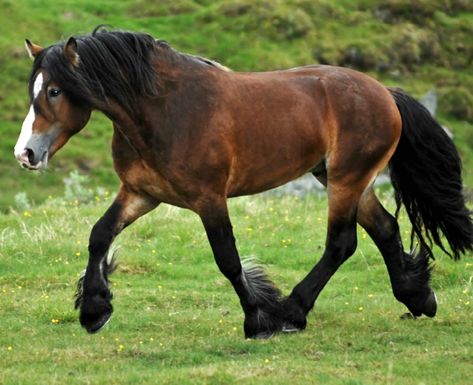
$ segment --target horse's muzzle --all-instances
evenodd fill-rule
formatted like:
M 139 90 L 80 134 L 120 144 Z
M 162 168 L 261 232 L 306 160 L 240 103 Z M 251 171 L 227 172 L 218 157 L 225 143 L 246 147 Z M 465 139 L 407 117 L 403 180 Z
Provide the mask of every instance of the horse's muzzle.
M 22 167 L 27 168 L 31 170 L 38 170 L 46 167 L 48 161 L 49 153 L 49 148 L 54 138 L 54 135 L 44 135 L 33 134 L 30 138 L 26 144 L 25 148 L 22 150 L 17 152 L 18 149 L 15 149 L 15 156 L 18 161 Z
M 15 155 L 18 161 L 22 167 L 32 170 L 38 170 L 42 168 L 46 167 L 48 158 L 48 152 L 47 150 L 39 152 L 39 153 L 30 148 L 26 148 L 22 153 Z

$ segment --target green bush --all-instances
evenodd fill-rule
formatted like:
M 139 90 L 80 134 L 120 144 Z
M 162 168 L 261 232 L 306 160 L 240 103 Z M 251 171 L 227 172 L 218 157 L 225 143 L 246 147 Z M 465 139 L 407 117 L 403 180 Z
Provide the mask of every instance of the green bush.
M 269 20 L 272 25 L 268 25 L 271 34 L 275 37 L 282 37 L 288 40 L 290 40 L 303 37 L 309 34 L 313 27 L 312 21 L 305 11 L 301 9 L 295 9 L 290 12 L 282 7 L 275 9 Z
M 30 210 L 32 206 L 30 201 L 26 192 L 19 192 L 14 196 L 15 208 L 21 211 Z
M 473 95 L 468 89 L 462 86 L 454 87 L 445 88 L 440 90 L 440 109 L 444 114 L 449 115 L 458 119 L 467 121 L 473 123 Z
M 206 15 L 207 19 L 218 15 L 222 15 L 231 19 L 237 19 L 236 23 L 241 30 L 247 30 L 258 31 L 261 35 L 277 40 L 291 40 L 307 36 L 314 28 L 311 17 L 307 13 L 302 6 L 300 7 L 291 6 L 281 1 L 275 1 L 259 0 L 255 1 L 247 0 L 238 0 L 240 1 L 226 2 L 221 4 L 213 15 Z
M 410 23 L 403 23 L 393 28 L 391 34 L 392 38 L 390 50 L 389 54 L 396 66 L 402 65 L 411 70 L 414 65 L 442 61 L 442 49 L 436 33 L 429 29 L 420 28 Z
M 442 12 L 450 15 L 454 15 L 460 12 L 467 12 L 473 10 L 473 6 L 471 0 L 382 0 L 374 10 L 374 14 L 383 21 L 391 24 L 408 21 L 420 25 L 432 25 L 433 18 L 437 12 Z
M 389 59 L 389 55 L 387 55 L 382 47 L 378 47 L 365 41 L 363 41 L 350 46 L 344 50 L 344 55 L 342 64 L 340 65 L 353 67 L 364 71 L 373 70 L 382 72 L 391 68 L 392 66 Z
M 138 0 L 128 8 L 128 13 L 134 17 L 155 17 L 176 15 L 195 12 L 201 7 L 191 0 L 162 0 L 156 1 L 142 0 Z
M 410 21 L 414 23 L 423 25 L 429 22 L 433 17 L 436 10 L 438 9 L 435 0 L 382 0 L 374 10 L 375 15 L 384 22 L 391 23 L 397 23 L 403 21 Z

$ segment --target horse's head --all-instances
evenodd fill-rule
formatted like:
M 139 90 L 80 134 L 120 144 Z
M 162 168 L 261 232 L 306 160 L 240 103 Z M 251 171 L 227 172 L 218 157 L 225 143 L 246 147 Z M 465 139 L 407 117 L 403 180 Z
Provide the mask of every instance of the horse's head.
M 29 82 L 30 108 L 22 126 L 20 135 L 14 149 L 15 157 L 23 167 L 34 170 L 43 168 L 47 165 L 48 159 L 66 143 L 70 137 L 82 129 L 88 122 L 91 112 L 91 107 L 76 95 L 78 87 L 74 90 L 74 73 L 80 64 L 80 60 L 77 51 L 77 42 L 72 38 L 65 44 L 58 44 L 45 49 L 26 40 L 26 47 L 30 56 L 35 60 Z

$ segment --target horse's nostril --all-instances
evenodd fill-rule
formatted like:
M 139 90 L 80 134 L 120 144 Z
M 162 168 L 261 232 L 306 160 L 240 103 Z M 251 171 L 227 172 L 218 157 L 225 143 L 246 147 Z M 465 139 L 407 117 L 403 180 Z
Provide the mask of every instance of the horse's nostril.
M 26 150 L 26 154 L 28 158 L 29 163 L 32 165 L 34 165 L 35 161 L 34 160 L 34 154 L 33 150 L 32 150 L 28 148 Z

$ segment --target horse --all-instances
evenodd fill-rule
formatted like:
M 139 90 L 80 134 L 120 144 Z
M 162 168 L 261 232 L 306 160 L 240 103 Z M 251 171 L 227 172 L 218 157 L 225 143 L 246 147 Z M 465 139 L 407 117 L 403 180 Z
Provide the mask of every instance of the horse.
M 92 33 L 73 37 L 44 48 L 26 40 L 27 51 L 34 61 L 29 81 L 30 107 L 13 152 L 21 166 L 33 170 L 43 169 L 59 149 L 86 125 L 93 110 L 102 111 L 113 123 L 112 157 L 121 184 L 113 203 L 92 228 L 88 247 L 89 257 L 85 273 L 79 281 L 75 304 L 81 325 L 90 333 L 98 332 L 109 320 L 113 311 L 109 277 L 115 265 L 108 253 L 115 237 L 137 219 L 164 203 L 192 210 L 200 216 L 218 268 L 230 282 L 239 298 L 244 315 L 243 327 L 245 338 L 269 338 L 275 333 L 300 331 L 306 328 L 308 315 L 321 291 L 338 268 L 355 252 L 357 246 L 356 225 L 361 225 L 377 245 L 386 265 L 394 297 L 406 306 L 412 317 L 435 316 L 437 309 L 436 296 L 430 285 L 432 249 L 435 244 L 454 259 L 473 249 L 473 222 L 462 192 L 461 161 L 455 145 L 439 124 L 420 103 L 400 89 L 388 88 L 371 77 L 352 69 L 325 65 L 313 65 L 269 72 L 235 72 L 211 60 L 178 52 L 167 43 L 144 33 L 96 28 Z M 227 206 L 227 198 L 258 193 L 285 183 L 309 172 L 326 186 L 328 198 L 328 222 L 325 248 L 321 258 L 287 296 L 283 296 L 260 265 L 242 263 L 237 249 Z M 388 166 L 398 207 L 394 217 L 382 206 L 373 189 L 374 178 Z M 397 219 L 401 204 L 405 207 L 412 226 L 412 237 L 420 247 L 418 252 L 404 251 Z

